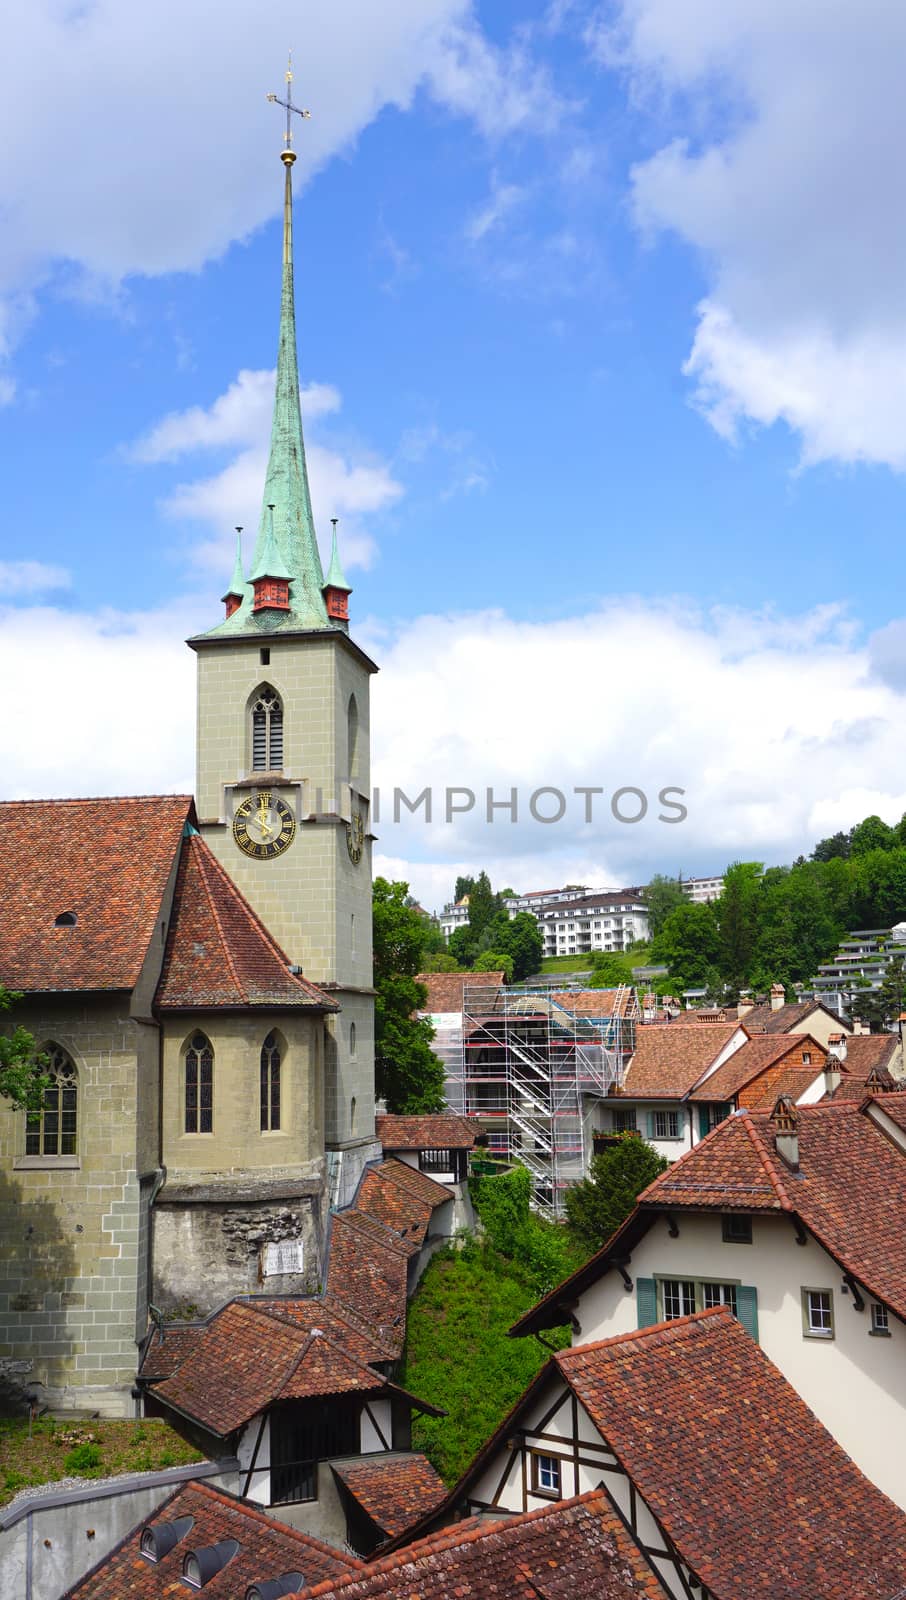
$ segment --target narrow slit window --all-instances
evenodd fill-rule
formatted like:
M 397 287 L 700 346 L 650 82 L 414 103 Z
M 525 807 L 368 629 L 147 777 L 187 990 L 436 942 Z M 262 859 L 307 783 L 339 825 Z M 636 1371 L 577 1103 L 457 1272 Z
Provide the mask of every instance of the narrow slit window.
M 276 1033 L 272 1031 L 266 1037 L 261 1050 L 260 1061 L 260 1131 L 265 1132 L 279 1131 L 281 1123 L 281 1052 Z
M 209 1133 L 213 1132 L 213 1052 L 210 1042 L 203 1033 L 195 1033 L 187 1049 L 185 1060 L 185 1132 L 190 1134 Z

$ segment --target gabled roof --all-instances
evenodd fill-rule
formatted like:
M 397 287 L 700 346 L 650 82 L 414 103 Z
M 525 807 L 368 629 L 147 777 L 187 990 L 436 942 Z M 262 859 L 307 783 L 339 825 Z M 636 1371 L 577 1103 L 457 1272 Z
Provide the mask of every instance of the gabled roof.
M 676 1099 L 686 1095 L 738 1033 L 741 1043 L 745 1037 L 738 1022 L 704 1025 L 687 1024 L 677 1021 L 666 1024 L 646 1024 L 638 1028 L 635 1051 L 625 1076 L 623 1092 L 627 1098 Z
M 427 1235 L 436 1201 L 428 1201 L 397 1175 L 403 1164 L 394 1160 L 366 1170 L 358 1192 L 356 1210 L 374 1218 L 395 1231 L 402 1239 L 420 1246 Z
M 577 1600 L 663 1600 L 664 1591 L 602 1491 L 596 1491 L 499 1522 L 476 1518 L 461 1522 L 373 1562 L 347 1580 L 328 1581 L 303 1591 L 304 1600 L 412 1600 Z
M 622 1017 L 634 1014 L 637 1010 L 637 1002 L 634 989 L 628 985 L 621 988 L 599 989 L 571 989 L 551 992 L 551 999 L 568 1011 L 579 1017 L 608 1018 L 616 1014 Z
M 366 1232 L 355 1212 L 343 1212 L 333 1216 L 327 1284 L 329 1298 L 341 1308 L 348 1306 L 356 1316 L 373 1324 L 380 1339 L 398 1355 L 402 1351 L 406 1329 L 406 1301 L 409 1252 L 388 1227 L 385 1237 L 375 1237 L 371 1231 Z
M 153 937 L 157 937 L 161 906 L 186 823 L 194 813 L 189 795 L 95 799 L 19 801 L 0 804 L 0 981 L 15 992 L 129 990 L 136 984 Z M 55 927 L 56 918 L 67 912 L 75 916 L 75 925 Z
M 375 1117 L 376 1134 L 385 1151 L 437 1149 L 471 1149 L 474 1144 L 475 1129 L 466 1120 L 454 1114 L 426 1114 L 422 1115 L 386 1115 Z
M 379 1530 L 389 1537 L 400 1535 L 443 1500 L 447 1492 L 444 1483 L 425 1456 L 417 1452 L 411 1453 L 384 1452 L 376 1455 L 354 1457 L 331 1463 L 333 1472 Z
M 770 1067 L 805 1048 L 812 1052 L 811 1079 L 817 1078 L 826 1056 L 826 1048 L 807 1034 L 758 1035 L 750 1039 L 713 1073 L 707 1077 L 693 1089 L 689 1097 L 694 1102 L 724 1102 L 732 1100 L 736 1094 Z
M 879 1034 L 858 1035 L 846 1036 L 844 1065 L 847 1072 L 862 1079 L 866 1078 L 871 1070 L 883 1071 L 889 1067 L 899 1048 L 899 1040 L 896 1034 L 886 1032 Z
M 162 1010 L 205 1009 L 209 1007 L 301 1007 L 321 1011 L 338 1011 L 337 1003 L 305 979 L 291 973 L 289 961 L 200 835 L 194 834 L 185 840 L 179 867 L 172 914 L 156 1004 Z
M 812 999 L 793 1003 L 785 1003 L 774 1011 L 768 1002 L 761 1004 L 744 1013 L 741 1020 L 745 1028 L 754 1032 L 779 1033 L 789 1032 L 816 1012 L 823 1012 L 835 1023 L 840 1030 L 848 1032 L 852 1026 L 849 1020 L 840 1016 L 820 1001 Z
M 427 989 L 428 993 L 423 1010 L 432 1014 L 463 1012 L 463 986 L 499 989 L 504 985 L 504 972 L 482 972 L 458 971 L 456 972 L 420 973 L 415 980 Z
M 719 1308 L 557 1354 L 553 1361 L 688 1564 L 715 1600 L 865 1600 L 899 1593 L 903 1587 L 906 1515 L 862 1474 L 727 1308 Z
M 340 1394 L 354 1391 L 375 1392 L 386 1386 L 384 1376 L 351 1356 L 343 1347 L 321 1332 L 274 1318 L 247 1302 L 231 1301 L 209 1321 L 178 1368 L 154 1388 L 154 1397 L 221 1437 L 226 1437 L 276 1400 Z
M 194 1480 L 175 1492 L 153 1515 L 137 1525 L 94 1570 L 68 1591 L 69 1600 L 166 1600 L 192 1591 L 180 1580 L 185 1554 L 232 1538 L 240 1546 L 228 1564 L 204 1585 L 205 1600 L 236 1600 L 253 1583 L 277 1578 L 289 1572 L 301 1572 L 304 1582 L 314 1584 L 362 1569 L 361 1562 L 255 1509 L 250 1503 Z M 139 1553 L 143 1528 L 157 1527 L 191 1517 L 194 1524 L 173 1548 L 155 1563 Z

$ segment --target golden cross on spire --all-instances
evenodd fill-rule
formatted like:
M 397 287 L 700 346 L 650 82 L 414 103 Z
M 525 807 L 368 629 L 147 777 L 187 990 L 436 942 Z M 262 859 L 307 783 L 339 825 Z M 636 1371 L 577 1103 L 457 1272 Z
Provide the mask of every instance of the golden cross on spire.
M 292 53 L 290 52 L 287 70 L 285 75 L 286 89 L 286 100 L 280 99 L 275 93 L 268 93 L 266 97 L 268 101 L 284 107 L 286 114 L 284 153 L 292 153 L 293 148 L 291 116 L 294 112 L 304 119 L 310 118 L 311 112 L 298 106 L 292 100 L 292 85 L 293 81 L 292 60 Z

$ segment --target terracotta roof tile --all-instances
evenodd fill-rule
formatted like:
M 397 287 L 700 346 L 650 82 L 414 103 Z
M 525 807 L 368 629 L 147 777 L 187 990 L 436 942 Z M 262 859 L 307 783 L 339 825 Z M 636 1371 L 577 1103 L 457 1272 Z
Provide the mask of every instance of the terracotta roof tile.
M 899 1042 L 897 1035 L 888 1033 L 879 1034 L 846 1036 L 844 1066 L 847 1072 L 865 1078 L 872 1069 L 881 1070 L 887 1069 L 898 1050 Z
M 357 1198 L 357 1210 L 375 1218 L 396 1231 L 399 1236 L 420 1246 L 428 1232 L 433 1208 L 381 1169 L 366 1171 Z
M 215 1006 L 296 1006 L 335 1011 L 338 1003 L 301 977 L 290 973 L 288 960 L 201 837 L 196 834 L 185 841 L 179 867 L 172 915 L 156 1003 L 161 1010 L 204 1008 Z
M 684 1024 L 678 1021 L 667 1024 L 647 1024 L 638 1028 L 635 1051 L 625 1076 L 624 1093 L 629 1098 L 681 1098 L 689 1092 L 738 1032 L 742 1042 L 745 1038 L 737 1022 L 706 1025 Z
M 169 1376 L 182 1364 L 204 1331 L 205 1323 L 164 1326 L 163 1330 L 155 1328 L 146 1348 L 139 1371 L 139 1376 L 150 1381 L 157 1381 Z
M 135 985 L 158 925 L 162 901 L 180 845 L 183 826 L 192 813 L 191 796 L 121 798 L 0 803 L 0 895 L 4 905 L 0 925 L 0 981 L 15 991 L 128 990 Z M 66 912 L 76 915 L 76 925 L 55 927 L 55 919 Z
M 387 1115 L 375 1117 L 376 1134 L 385 1151 L 435 1149 L 471 1149 L 474 1143 L 474 1129 L 465 1119 L 453 1114 L 420 1115 Z
M 751 1084 L 770 1068 L 785 1060 L 793 1067 L 800 1066 L 803 1049 L 812 1056 L 811 1080 L 818 1076 L 826 1057 L 826 1050 L 808 1034 L 759 1035 L 746 1041 L 718 1070 L 705 1078 L 688 1096 L 694 1102 L 708 1101 L 719 1102 L 730 1101 L 746 1086 Z
M 867 1480 L 727 1309 L 718 1309 L 560 1353 L 552 1358 L 689 1565 L 715 1600 L 859 1600 L 899 1593 L 903 1587 L 906 1515 Z
M 415 981 L 425 986 L 428 992 L 424 1007 L 425 1012 L 435 1014 L 463 1012 L 463 988 L 467 983 L 470 987 L 483 985 L 497 990 L 503 986 L 504 976 L 503 972 L 459 972 L 420 973 Z
M 774 1147 L 770 1113 L 742 1112 L 722 1124 L 643 1191 L 640 1199 L 645 1205 L 760 1209 L 771 1206 L 770 1191 L 777 1196 L 773 1205 L 795 1212 L 835 1259 L 875 1297 L 906 1317 L 906 1236 L 901 1221 L 906 1212 L 906 1156 L 888 1140 L 858 1103 L 833 1100 L 798 1108 L 799 1169 L 794 1180 Z M 894 1094 L 876 1101 L 882 1111 L 902 1098 Z
M 288 1298 L 268 1298 L 256 1296 L 248 1303 L 280 1321 L 287 1321 L 309 1332 L 314 1328 L 320 1328 L 336 1346 L 359 1361 L 369 1365 L 378 1362 L 386 1362 L 392 1359 L 392 1351 L 381 1342 L 375 1330 L 361 1322 L 346 1307 L 342 1311 L 327 1297 L 319 1299 Z
M 399 1536 L 444 1499 L 447 1491 L 443 1482 L 425 1456 L 419 1453 L 399 1454 L 393 1452 L 332 1462 L 332 1470 L 379 1529 L 387 1536 Z
M 278 1398 L 298 1398 L 382 1389 L 384 1376 L 363 1364 L 323 1333 L 273 1317 L 247 1302 L 232 1301 L 214 1316 L 175 1372 L 154 1386 L 154 1397 L 224 1438 Z
M 380 1339 L 399 1355 L 405 1339 L 408 1252 L 386 1229 L 386 1238 L 374 1236 L 351 1211 L 333 1216 L 327 1286 L 328 1295 L 341 1309 L 346 1306 L 362 1320 L 373 1325 Z
M 190 1551 L 235 1538 L 240 1547 L 230 1562 L 204 1586 L 205 1600 L 237 1600 L 253 1582 L 280 1577 L 289 1572 L 301 1572 L 305 1583 L 314 1584 L 362 1569 L 361 1562 L 256 1510 L 250 1504 L 200 1482 L 191 1482 L 166 1501 L 154 1515 L 132 1530 L 104 1561 L 68 1592 L 68 1600 L 166 1600 L 192 1592 L 181 1579 L 184 1556 Z M 147 1526 L 159 1526 L 186 1517 L 194 1518 L 192 1529 L 156 1564 L 140 1554 L 141 1532 Z
M 379 1600 L 574 1600 L 578 1594 L 585 1600 L 663 1600 L 664 1590 L 600 1489 L 580 1497 L 500 1521 L 473 1519 L 458 1523 L 368 1565 L 365 1570 L 338 1582 L 329 1580 L 303 1592 L 305 1599 Z
M 624 1017 L 634 1015 L 638 1008 L 634 990 L 630 986 L 617 989 L 576 989 L 551 992 L 551 998 L 564 1009 L 578 1016 L 597 1018 L 607 1018 L 617 1014 Z
M 851 1023 L 839 1017 L 821 1002 L 814 1000 L 807 1000 L 801 1002 L 787 1003 L 773 1011 L 769 1003 L 761 1004 L 744 1013 L 741 1019 L 743 1026 L 752 1032 L 781 1033 L 789 1032 L 810 1017 L 817 1011 L 829 1015 L 841 1030 L 851 1028 Z

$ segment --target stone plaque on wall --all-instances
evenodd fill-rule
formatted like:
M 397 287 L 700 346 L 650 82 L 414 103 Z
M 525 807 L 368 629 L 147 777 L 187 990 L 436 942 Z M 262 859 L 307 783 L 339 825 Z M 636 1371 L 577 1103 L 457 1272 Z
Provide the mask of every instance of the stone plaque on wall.
M 267 1243 L 264 1253 L 263 1273 L 265 1278 L 270 1276 L 301 1273 L 303 1269 L 304 1255 L 303 1239 L 297 1238 Z

